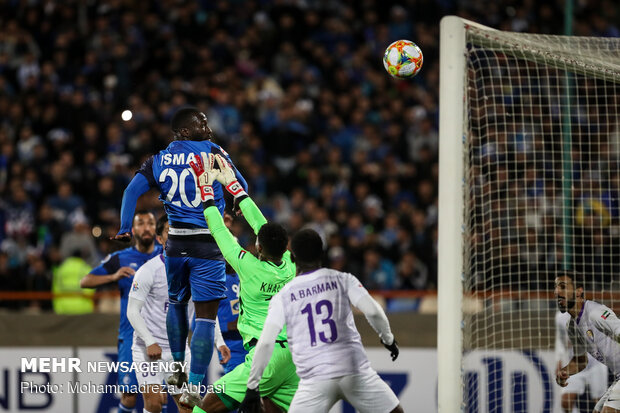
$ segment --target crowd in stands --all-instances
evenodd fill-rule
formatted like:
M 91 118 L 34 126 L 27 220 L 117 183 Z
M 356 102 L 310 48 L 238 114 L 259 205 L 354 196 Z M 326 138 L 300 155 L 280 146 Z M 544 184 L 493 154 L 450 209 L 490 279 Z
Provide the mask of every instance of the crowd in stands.
M 50 291 L 54 270 L 69 257 L 78 256 L 92 266 L 109 253 L 126 246 L 109 240 L 118 230 L 122 191 L 144 159 L 171 142 L 169 119 L 178 108 L 192 104 L 206 113 L 217 143 L 225 148 L 248 181 L 249 191 L 268 218 L 284 224 L 291 233 L 307 225 L 317 230 L 326 241 L 326 265 L 358 275 L 368 289 L 435 289 L 437 273 L 439 21 L 444 14 L 455 14 L 504 30 L 562 34 L 562 2 L 438 0 L 364 1 L 307 0 L 131 1 L 32 0 L 0 2 L 0 289 L 7 291 Z M 415 40 L 424 52 L 424 67 L 416 79 L 396 81 L 384 71 L 381 60 L 385 46 L 400 38 Z M 620 11 L 614 0 L 578 2 L 575 35 L 617 36 Z M 253 247 L 251 232 L 242 218 L 237 218 L 233 230 L 245 246 Z M 163 214 L 161 204 L 152 192 L 141 199 L 139 207 Z M 20 307 L 29 303 L 1 302 L 2 306 Z M 124 110 L 131 110 L 131 120 L 120 117 Z

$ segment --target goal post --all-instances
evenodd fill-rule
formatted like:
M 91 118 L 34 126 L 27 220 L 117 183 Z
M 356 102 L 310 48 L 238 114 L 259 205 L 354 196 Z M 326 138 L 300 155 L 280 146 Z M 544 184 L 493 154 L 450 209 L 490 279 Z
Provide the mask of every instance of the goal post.
M 462 404 L 462 388 L 460 367 L 462 363 L 462 345 L 461 314 L 463 290 L 462 285 L 463 264 L 461 243 L 463 224 L 463 205 L 464 183 L 461 173 L 463 169 L 463 158 L 465 78 L 465 29 L 461 18 L 449 16 L 441 19 L 440 52 L 440 86 L 439 170 L 438 264 L 438 338 L 437 343 L 438 367 L 438 407 L 440 412 L 459 412 Z M 448 164 L 450 168 L 441 167 Z
M 541 397 L 533 396 L 533 383 L 526 383 L 526 375 L 515 369 L 511 375 L 491 364 L 505 353 L 517 350 L 544 375 L 549 375 L 536 351 L 553 351 L 555 303 L 552 296 L 553 280 L 558 270 L 574 270 L 588 275 L 588 298 L 597 298 L 613 308 L 620 270 L 620 38 L 573 37 L 502 32 L 455 16 L 443 17 L 440 28 L 440 82 L 438 276 L 438 412 L 549 411 L 551 387 L 547 384 Z M 468 359 L 479 356 L 481 371 L 468 371 Z M 483 380 L 486 384 L 485 396 L 478 393 Z

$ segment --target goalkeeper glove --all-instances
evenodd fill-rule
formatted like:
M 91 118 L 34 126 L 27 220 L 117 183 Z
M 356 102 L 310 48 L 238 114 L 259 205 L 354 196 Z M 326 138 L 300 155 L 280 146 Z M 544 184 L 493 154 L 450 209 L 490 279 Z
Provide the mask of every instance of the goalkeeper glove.
M 218 164 L 220 171 L 216 178 L 226 189 L 235 199 L 239 198 L 243 196 L 247 196 L 247 192 L 246 192 L 241 184 L 237 180 L 235 172 L 232 167 L 225 158 L 218 154 L 214 156 Z
M 258 388 L 254 389 L 247 388 L 245 396 L 241 404 L 238 409 L 238 413 L 258 413 L 261 411 L 262 405 L 261 397 Z
M 398 358 L 399 354 L 399 349 L 396 340 L 394 339 L 392 344 L 388 345 L 382 341 L 381 342 L 388 351 L 390 351 L 390 356 L 391 354 L 392 361 L 394 361 Z
M 214 155 L 210 153 L 201 158 L 201 155 L 195 155 L 194 160 L 189 163 L 197 178 L 197 185 L 200 191 L 201 197 L 203 203 L 209 200 L 214 200 L 214 193 L 212 185 L 216 178 L 217 172 L 213 169 L 214 161 Z

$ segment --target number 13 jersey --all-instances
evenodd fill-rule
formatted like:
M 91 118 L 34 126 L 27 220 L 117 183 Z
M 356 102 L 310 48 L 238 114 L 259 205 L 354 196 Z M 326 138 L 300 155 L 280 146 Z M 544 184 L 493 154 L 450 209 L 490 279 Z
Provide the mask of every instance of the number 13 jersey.
M 322 268 L 312 272 L 299 274 L 272 298 L 265 324 L 273 324 L 280 327 L 286 324 L 288 340 L 298 376 L 303 380 L 314 381 L 368 372 L 371 368 L 359 334 L 356 328 L 350 304 L 355 306 L 362 297 L 369 294 L 354 275 L 326 268 Z

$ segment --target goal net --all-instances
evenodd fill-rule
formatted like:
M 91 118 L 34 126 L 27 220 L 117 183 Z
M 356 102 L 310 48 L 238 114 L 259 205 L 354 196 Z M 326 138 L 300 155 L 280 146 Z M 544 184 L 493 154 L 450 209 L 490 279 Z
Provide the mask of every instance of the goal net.
M 462 354 L 451 359 L 452 366 L 439 366 L 439 390 L 454 384 L 460 408 L 467 412 L 504 412 L 551 411 L 553 380 L 528 381 L 527 368 L 538 369 L 538 376 L 556 374 L 548 368 L 543 371 L 541 351 L 553 351 L 555 334 L 554 317 L 557 307 L 553 295 L 553 281 L 558 270 L 575 270 L 587 276 L 587 296 L 619 310 L 614 299 L 620 288 L 620 55 L 620 39 L 557 36 L 502 32 L 452 17 L 451 29 L 442 21 L 440 166 L 439 277 L 439 355 L 449 347 Z M 448 335 L 441 329 L 462 329 L 462 338 Z M 532 397 L 532 387 L 542 384 L 542 397 Z M 527 366 L 508 366 L 521 356 Z M 462 255 L 457 262 L 440 264 L 454 258 L 443 253 Z M 455 405 L 443 408 L 440 394 L 440 411 L 455 411 Z M 520 355 L 515 359 L 501 357 L 511 351 Z M 442 200 L 443 184 L 451 191 Z M 447 317 L 455 317 L 461 322 L 445 321 Z M 454 371 L 449 377 L 441 372 Z

